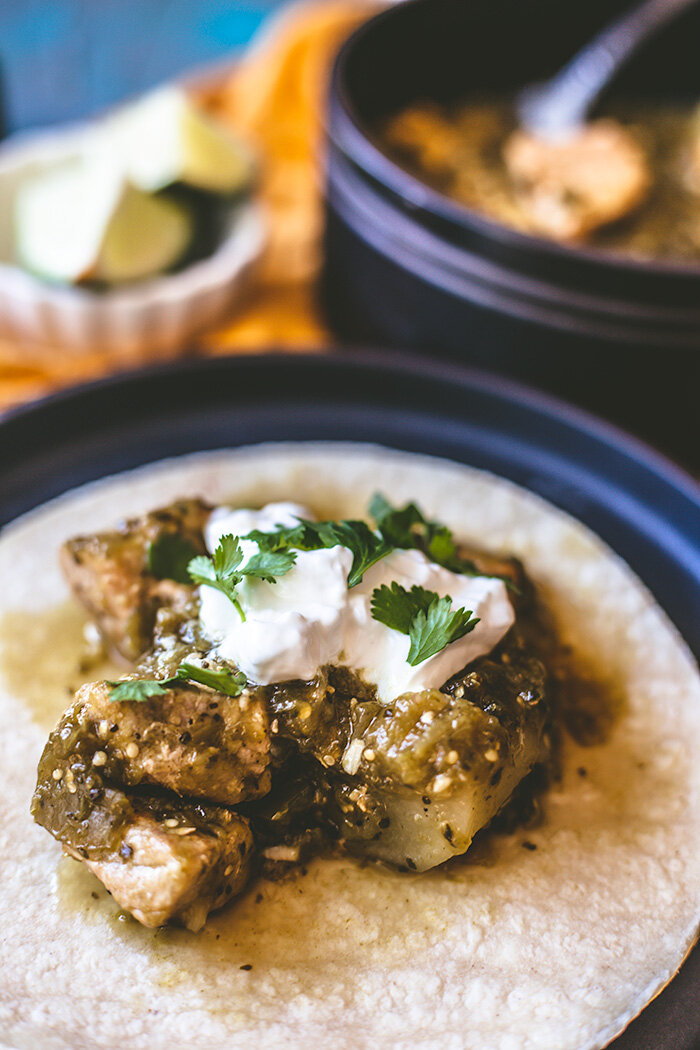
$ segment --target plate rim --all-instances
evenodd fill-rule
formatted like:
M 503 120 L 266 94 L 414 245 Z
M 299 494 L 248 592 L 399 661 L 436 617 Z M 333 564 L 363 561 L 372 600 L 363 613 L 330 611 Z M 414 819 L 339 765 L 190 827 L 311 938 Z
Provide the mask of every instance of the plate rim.
M 186 354 L 177 359 L 122 369 L 95 378 L 68 384 L 32 400 L 11 406 L 0 412 L 0 433 L 5 433 L 6 425 L 33 418 L 51 408 L 89 397 L 95 392 L 115 389 L 164 377 L 259 363 L 262 359 L 273 367 L 275 363 L 348 367 L 395 369 L 418 378 L 446 379 L 468 385 L 482 392 L 525 407 L 581 432 L 629 456 L 679 489 L 700 507 L 700 484 L 686 468 L 642 438 L 574 403 L 521 381 L 473 366 L 447 360 L 436 360 L 418 352 L 371 347 L 315 347 L 293 352 L 273 345 L 269 350 L 255 350 L 203 357 Z
M 628 459 L 683 497 L 700 522 L 700 487 L 685 470 L 641 440 L 587 411 L 521 383 L 457 363 L 437 361 L 413 354 L 363 348 L 329 353 L 291 353 L 282 351 L 187 359 L 121 372 L 64 388 L 32 402 L 11 408 L 0 415 L 0 449 L 16 436 L 34 436 L 32 450 L 51 440 L 42 436 L 42 422 L 49 417 L 72 412 L 74 422 L 79 419 L 79 406 L 99 396 L 117 397 L 139 385 L 147 387 L 167 377 L 173 382 L 184 382 L 195 374 L 214 376 L 223 372 L 243 372 L 246 368 L 273 367 L 279 363 L 302 374 L 305 369 L 313 373 L 324 372 L 327 376 L 340 375 L 346 370 L 394 375 L 398 373 L 415 383 L 430 379 L 471 389 L 507 405 L 515 405 L 586 437 Z M 696 948 L 681 967 L 697 989 L 700 978 L 700 951 Z M 631 1023 L 643 1030 L 649 1022 L 648 1010 L 664 1012 L 663 990 Z M 640 1045 L 627 1042 L 627 1029 L 609 1044 L 610 1048 Z M 6 461 L 0 457 L 0 497 L 8 469 Z M 15 448 L 15 459 L 20 460 L 29 453 L 21 444 Z M 43 498 L 25 508 L 23 514 L 43 504 Z M 678 975 L 665 987 L 678 989 Z M 700 1035 L 700 1019 L 697 1028 L 690 1036 L 694 1039 Z M 544 496 L 557 506 L 556 499 Z M 700 539 L 696 548 L 700 557 Z

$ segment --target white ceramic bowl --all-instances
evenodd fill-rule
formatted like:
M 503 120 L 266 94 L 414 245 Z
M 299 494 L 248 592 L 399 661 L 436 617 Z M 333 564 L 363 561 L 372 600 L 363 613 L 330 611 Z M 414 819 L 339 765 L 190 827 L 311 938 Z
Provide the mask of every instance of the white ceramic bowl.
M 186 347 L 195 334 L 224 321 L 232 310 L 265 244 L 265 224 L 260 206 L 251 200 L 231 207 L 218 247 L 212 254 L 174 273 L 104 292 L 55 285 L 37 278 L 14 263 L 12 225 L 14 196 L 21 181 L 49 165 L 79 154 L 91 126 L 86 124 L 68 129 L 24 135 L 0 148 L 0 337 L 8 341 L 1 354 L 28 363 L 45 360 L 56 350 L 75 356 L 98 350 L 124 362 L 170 357 Z

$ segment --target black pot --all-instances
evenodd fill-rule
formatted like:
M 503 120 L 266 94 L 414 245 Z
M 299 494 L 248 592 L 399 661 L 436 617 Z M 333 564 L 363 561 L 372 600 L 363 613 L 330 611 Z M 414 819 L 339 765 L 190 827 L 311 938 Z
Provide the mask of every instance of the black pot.
M 700 265 L 636 260 L 522 234 L 447 199 L 395 164 L 383 151 L 377 129 L 388 116 L 414 100 L 455 101 L 471 93 L 504 93 L 551 75 L 615 12 L 610 2 L 573 5 L 554 0 L 408 0 L 362 25 L 341 50 L 334 67 L 327 127 L 327 228 L 323 299 L 331 326 L 345 339 L 379 341 L 457 357 L 539 384 L 622 423 L 695 468 L 700 468 L 697 398 L 700 376 Z M 637 57 L 614 86 L 615 94 L 648 97 L 700 98 L 699 5 Z

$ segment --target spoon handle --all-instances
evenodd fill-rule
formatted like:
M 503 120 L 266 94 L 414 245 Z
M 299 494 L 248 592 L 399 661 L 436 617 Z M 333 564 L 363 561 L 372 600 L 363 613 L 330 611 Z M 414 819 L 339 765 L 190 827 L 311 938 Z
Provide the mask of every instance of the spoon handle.
M 523 90 L 517 98 L 517 111 L 521 125 L 542 135 L 554 137 L 584 124 L 589 112 L 606 87 L 646 40 L 665 24 L 694 4 L 698 0 L 645 0 L 605 28 L 587 45 L 581 50 L 553 77 L 544 84 L 531 86 Z

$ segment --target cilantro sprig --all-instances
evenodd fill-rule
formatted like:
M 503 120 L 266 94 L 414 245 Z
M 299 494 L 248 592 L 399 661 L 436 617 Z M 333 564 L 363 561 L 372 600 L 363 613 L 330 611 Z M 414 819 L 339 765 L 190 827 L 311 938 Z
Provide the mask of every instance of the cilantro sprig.
M 395 581 L 388 585 L 383 585 L 373 591 L 371 605 L 371 614 L 373 619 L 409 637 L 410 643 L 407 661 L 411 666 L 416 666 L 473 630 L 480 619 L 473 617 L 471 610 L 453 609 L 451 596 L 440 597 L 437 593 L 414 585 L 410 591 Z
M 235 592 L 243 576 L 254 576 L 272 583 L 291 569 L 296 557 L 295 552 L 328 549 L 340 545 L 350 550 L 353 558 L 347 581 L 350 589 L 360 583 L 368 569 L 396 549 L 417 549 L 423 551 L 431 560 L 456 573 L 476 575 L 478 571 L 474 563 L 459 556 L 457 545 L 451 532 L 445 525 L 427 520 L 417 506 L 412 503 L 396 509 L 379 493 L 372 498 L 369 510 L 377 525 L 376 531 L 364 521 L 352 519 L 315 522 L 300 518 L 296 525 L 279 527 L 272 532 L 253 530 L 242 538 L 257 543 L 258 551 L 243 567 L 239 538 L 231 535 L 223 537 L 212 559 L 201 555 L 192 559 L 188 566 L 189 575 L 197 583 L 216 587 L 229 597 L 244 621 L 245 617 Z
M 221 668 L 217 670 L 207 669 L 183 661 L 178 668 L 176 674 L 177 679 L 193 682 L 207 686 L 218 692 L 234 697 L 239 696 L 247 684 L 247 677 L 242 671 L 233 671 L 227 668 Z
M 245 673 L 222 668 L 215 670 L 203 668 L 184 660 L 178 667 L 173 677 L 164 680 L 144 679 L 131 679 L 119 681 L 106 681 L 110 687 L 109 700 L 116 702 L 130 701 L 135 702 L 144 702 L 154 697 L 165 695 L 169 691 L 188 682 L 195 682 L 209 687 L 216 691 L 232 697 L 239 696 L 248 683 Z
M 395 548 L 420 550 L 435 563 L 453 572 L 464 575 L 480 575 L 473 561 L 460 557 L 457 544 L 451 531 L 444 524 L 426 519 L 418 507 L 412 501 L 400 508 L 394 508 L 381 493 L 376 493 L 370 502 L 369 513 L 375 521 L 379 532 L 387 544 Z
M 212 557 L 200 555 L 191 559 L 188 565 L 189 576 L 196 583 L 213 587 L 225 594 L 236 608 L 242 621 L 246 619 L 244 611 L 239 601 L 236 590 L 245 577 L 257 578 L 269 583 L 275 583 L 278 577 L 285 575 L 294 565 L 296 558 L 294 551 L 281 549 L 277 550 L 261 549 L 250 557 L 246 564 L 242 565 L 244 555 L 238 537 L 229 534 L 222 537 Z
M 331 548 L 340 545 L 350 550 L 354 558 L 347 579 L 349 589 L 360 583 L 366 571 L 394 549 L 391 545 L 369 527 L 365 521 L 348 520 L 313 522 L 301 518 L 297 526 L 281 527 L 271 533 L 255 530 L 244 537 L 257 543 L 261 552 L 276 553 L 289 552 L 293 550 L 308 551 Z

